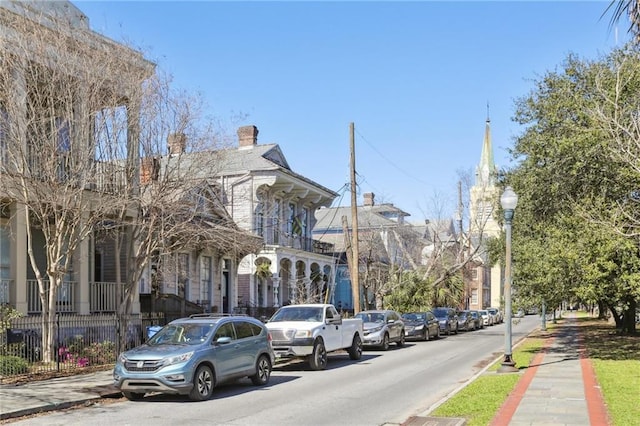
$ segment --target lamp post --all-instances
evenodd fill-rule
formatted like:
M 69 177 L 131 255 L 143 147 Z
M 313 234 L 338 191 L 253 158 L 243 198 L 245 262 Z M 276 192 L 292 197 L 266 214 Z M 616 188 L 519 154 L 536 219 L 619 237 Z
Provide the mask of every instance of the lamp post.
M 511 226 L 515 208 L 517 204 L 518 197 L 511 187 L 507 186 L 500 198 L 501 205 L 504 211 L 506 240 L 505 272 L 504 283 L 505 315 L 505 348 L 504 359 L 498 372 L 517 372 L 512 356 L 512 323 L 511 288 L 512 275 L 511 270 Z

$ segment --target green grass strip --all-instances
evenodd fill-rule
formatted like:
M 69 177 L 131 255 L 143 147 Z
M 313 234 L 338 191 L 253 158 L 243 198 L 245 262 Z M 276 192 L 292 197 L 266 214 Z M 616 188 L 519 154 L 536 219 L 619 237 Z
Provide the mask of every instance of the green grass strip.
M 613 425 L 617 426 L 640 425 L 640 363 L 636 360 L 597 360 L 592 360 L 597 379 L 602 391 L 603 396 Z
M 429 414 L 436 417 L 451 417 L 466 418 L 468 426 L 484 426 L 490 423 L 497 412 L 514 388 L 522 374 L 503 374 L 495 372 L 501 364 L 501 360 L 492 365 L 487 371 Z M 513 351 L 513 358 L 518 368 L 524 368 L 529 366 L 534 356 L 541 350 L 544 340 L 539 338 L 528 338 Z

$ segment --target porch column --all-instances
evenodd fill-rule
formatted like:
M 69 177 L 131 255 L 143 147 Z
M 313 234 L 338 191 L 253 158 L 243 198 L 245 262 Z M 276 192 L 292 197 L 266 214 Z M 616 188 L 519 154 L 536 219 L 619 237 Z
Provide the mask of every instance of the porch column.
M 11 297 L 15 302 L 15 309 L 27 315 L 28 309 L 27 268 L 28 258 L 27 254 L 26 209 L 24 205 L 17 202 L 11 206 L 12 213 L 10 225 L 11 231 L 15 237 L 11 250 L 11 274 L 14 279 L 15 297 Z M 10 118 L 10 135 L 15 146 L 8 147 L 15 153 L 23 153 L 22 156 L 16 155 L 15 163 L 7 166 L 18 166 L 21 161 L 24 165 L 28 160 L 28 156 L 26 132 L 27 126 L 27 85 L 24 72 L 24 61 L 11 69 L 11 88 L 8 101 L 7 112 Z
M 311 263 L 308 259 L 305 263 L 305 276 L 303 280 L 304 287 L 306 292 L 306 295 L 307 303 L 311 303 L 312 299 L 311 289 L 311 285 L 312 281 L 310 277 L 311 277 Z
M 273 307 L 279 307 L 280 305 L 279 293 L 280 281 L 281 280 L 277 273 L 272 275 L 273 291 L 273 301 L 274 299 Z
M 90 285 L 89 281 L 90 269 L 90 251 L 89 238 L 84 238 L 79 245 L 76 254 L 78 260 L 79 270 L 75 276 L 78 286 L 77 292 L 78 300 L 77 310 L 80 315 L 86 315 L 90 314 Z
M 14 243 L 11 248 L 11 273 L 14 278 L 15 298 L 15 309 L 22 313 L 27 314 L 28 310 L 27 295 L 27 264 L 28 260 L 27 251 L 27 238 L 25 214 L 25 206 L 21 204 L 15 203 L 12 206 L 11 223 L 10 227 L 12 233 L 15 237 Z

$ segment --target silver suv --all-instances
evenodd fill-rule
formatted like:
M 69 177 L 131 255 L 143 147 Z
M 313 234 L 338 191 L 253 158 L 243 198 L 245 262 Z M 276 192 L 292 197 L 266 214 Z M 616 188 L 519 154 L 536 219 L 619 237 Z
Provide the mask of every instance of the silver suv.
M 193 400 L 203 401 L 210 398 L 214 387 L 223 382 L 248 376 L 255 385 L 264 385 L 268 383 L 274 361 L 274 354 L 271 344 L 271 336 L 263 323 L 256 319 L 246 316 L 225 316 L 217 314 L 198 314 L 190 317 L 176 320 L 163 327 L 144 344 L 119 355 L 113 373 L 115 386 L 130 400 L 141 400 L 146 393 L 157 392 L 188 395 Z
M 374 346 L 386 351 L 389 347 L 390 343 L 395 342 L 399 348 L 405 345 L 405 327 L 404 322 L 401 317 L 396 311 L 390 310 L 369 310 L 360 312 L 354 316 L 363 321 L 364 336 L 363 343 L 364 346 Z

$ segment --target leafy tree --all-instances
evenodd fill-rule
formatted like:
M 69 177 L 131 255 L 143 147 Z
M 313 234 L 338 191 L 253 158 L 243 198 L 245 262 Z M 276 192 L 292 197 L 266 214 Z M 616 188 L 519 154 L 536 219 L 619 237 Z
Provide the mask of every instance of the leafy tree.
M 637 122 L 637 101 L 640 87 L 638 54 L 634 49 L 626 47 L 611 53 L 602 59 L 589 61 L 569 55 L 559 71 L 548 72 L 535 82 L 535 89 L 517 102 L 516 121 L 525 126 L 525 131 L 517 139 L 511 154 L 520 164 L 505 177 L 520 196 L 514 227 L 514 278 L 519 294 L 532 296 L 538 294 L 548 302 L 579 297 L 585 302 L 605 301 L 615 317 L 620 310 L 626 311 L 627 320 L 634 315 L 639 292 L 635 277 L 637 273 L 635 264 L 638 257 L 638 237 L 630 232 L 619 232 L 633 227 L 636 210 L 627 210 L 627 221 L 620 219 L 625 215 L 616 213 L 621 205 L 629 206 L 630 194 L 634 194 L 640 184 L 640 176 L 635 165 L 623 159 L 619 141 L 628 146 L 629 138 L 601 116 L 615 117 L 621 122 Z M 618 324 L 626 331 L 633 331 L 635 327 L 621 320 Z M 625 249 L 622 256 L 620 248 L 634 246 L 636 251 Z M 624 291 L 630 297 L 622 297 Z

